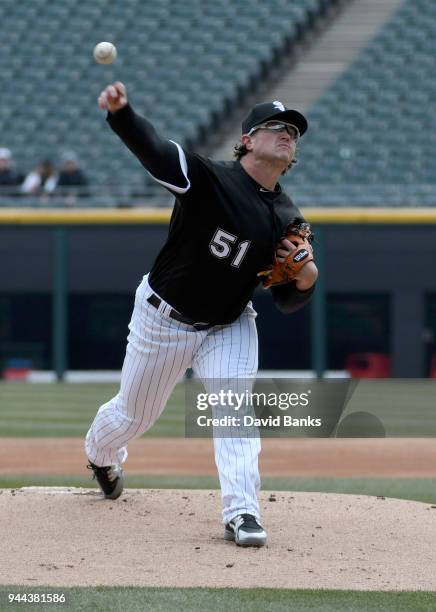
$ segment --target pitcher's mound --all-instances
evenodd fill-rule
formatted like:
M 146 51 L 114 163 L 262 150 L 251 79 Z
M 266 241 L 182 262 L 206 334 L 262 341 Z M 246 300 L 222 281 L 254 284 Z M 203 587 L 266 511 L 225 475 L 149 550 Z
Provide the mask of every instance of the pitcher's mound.
M 436 508 L 424 503 L 362 496 L 313 493 L 261 492 L 262 523 L 269 534 L 268 546 L 260 549 L 240 548 L 223 540 L 223 527 L 220 523 L 220 492 L 168 490 L 126 490 L 122 497 L 114 502 L 102 499 L 96 491 L 87 489 L 30 487 L 21 489 L 0 491 L 0 521 L 3 526 L 0 584 L 71 586 L 75 585 L 146 586 L 268 587 L 391 590 L 436 590 Z

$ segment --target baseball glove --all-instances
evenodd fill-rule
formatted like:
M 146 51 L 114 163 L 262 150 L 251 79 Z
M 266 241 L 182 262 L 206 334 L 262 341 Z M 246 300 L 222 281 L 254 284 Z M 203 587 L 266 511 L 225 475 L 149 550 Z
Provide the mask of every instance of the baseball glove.
M 300 271 L 309 261 L 313 261 L 313 250 L 311 244 L 313 236 L 309 223 L 302 223 L 289 226 L 284 237 L 292 242 L 298 249 L 289 254 L 283 262 L 279 262 L 276 257 L 274 264 L 269 267 L 269 269 L 259 272 L 258 275 L 264 277 L 262 282 L 265 289 L 273 286 L 285 284 L 294 280 Z

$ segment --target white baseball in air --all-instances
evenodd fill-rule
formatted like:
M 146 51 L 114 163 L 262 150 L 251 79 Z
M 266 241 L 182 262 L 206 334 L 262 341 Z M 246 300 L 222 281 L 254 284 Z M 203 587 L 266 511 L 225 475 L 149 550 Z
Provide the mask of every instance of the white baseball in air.
M 117 56 L 117 52 L 116 48 L 112 43 L 108 42 L 99 42 L 95 47 L 93 53 L 95 61 L 100 64 L 111 64 L 115 60 Z

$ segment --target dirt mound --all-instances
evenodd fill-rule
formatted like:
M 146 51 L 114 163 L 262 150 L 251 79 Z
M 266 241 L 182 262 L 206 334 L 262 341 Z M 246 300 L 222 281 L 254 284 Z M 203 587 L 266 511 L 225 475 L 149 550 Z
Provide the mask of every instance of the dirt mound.
M 31 488 L 0 491 L 0 522 L 5 527 L 3 534 L 2 558 L 7 561 L 0 569 L 0 584 L 69 586 L 101 585 L 245 587 L 268 587 L 391 590 L 436 590 L 436 507 L 418 502 L 360 496 L 313 493 L 261 492 L 262 521 L 269 534 L 268 545 L 261 549 L 242 549 L 222 539 L 219 491 L 128 490 L 115 502 L 104 500 L 94 490 L 67 488 Z

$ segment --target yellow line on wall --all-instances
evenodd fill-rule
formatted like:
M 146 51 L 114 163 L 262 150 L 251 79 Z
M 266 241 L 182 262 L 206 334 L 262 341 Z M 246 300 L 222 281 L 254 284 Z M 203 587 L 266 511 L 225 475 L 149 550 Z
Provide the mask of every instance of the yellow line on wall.
M 436 224 L 436 208 L 389 208 L 382 207 L 378 208 L 306 208 L 301 211 L 310 223 L 329 224 Z
M 100 209 L 73 209 L 69 210 L 55 209 L 5 208 L 0 210 L 0 225 L 132 225 L 165 224 L 169 222 L 172 210 L 167 208 Z M 302 210 L 308 221 L 315 224 L 436 224 L 436 208 L 312 208 L 308 207 Z
M 172 211 L 166 208 L 158 209 L 149 208 L 119 209 L 73 209 L 69 210 L 53 209 L 47 209 L 41 210 L 29 208 L 9 208 L 0 210 L 0 224 L 7 225 L 126 225 L 159 224 L 168 224 Z

